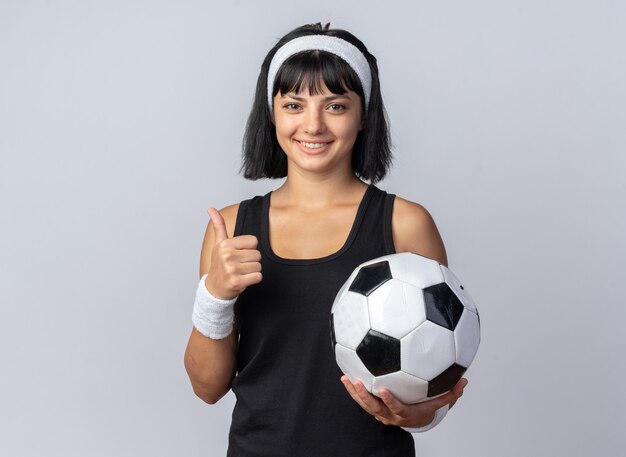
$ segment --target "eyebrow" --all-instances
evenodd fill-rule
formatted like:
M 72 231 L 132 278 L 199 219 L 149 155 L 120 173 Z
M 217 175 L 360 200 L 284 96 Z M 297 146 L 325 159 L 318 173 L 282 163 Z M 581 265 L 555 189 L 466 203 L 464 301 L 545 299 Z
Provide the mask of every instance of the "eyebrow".
M 349 99 L 349 97 L 345 94 L 332 94 L 334 95 L 330 95 L 323 98 L 324 101 L 329 101 L 339 99 Z M 282 98 L 288 97 L 298 101 L 303 101 L 306 99 L 303 97 L 298 96 L 293 93 L 288 93 L 286 94 L 281 94 Z

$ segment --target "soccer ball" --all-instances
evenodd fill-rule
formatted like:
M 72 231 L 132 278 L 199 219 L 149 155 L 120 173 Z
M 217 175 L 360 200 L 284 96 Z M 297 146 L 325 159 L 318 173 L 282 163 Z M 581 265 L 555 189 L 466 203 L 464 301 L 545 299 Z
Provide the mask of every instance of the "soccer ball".
M 460 379 L 472 362 L 480 343 L 480 324 L 476 305 L 462 284 L 450 270 L 436 261 L 414 253 L 400 253 L 377 258 L 362 264 L 355 269 L 338 293 L 332 307 L 330 321 L 332 342 L 338 367 L 352 380 L 360 379 L 371 394 L 378 395 L 380 387 L 385 387 L 397 398 L 405 403 L 415 403 L 436 397 L 449 391 Z

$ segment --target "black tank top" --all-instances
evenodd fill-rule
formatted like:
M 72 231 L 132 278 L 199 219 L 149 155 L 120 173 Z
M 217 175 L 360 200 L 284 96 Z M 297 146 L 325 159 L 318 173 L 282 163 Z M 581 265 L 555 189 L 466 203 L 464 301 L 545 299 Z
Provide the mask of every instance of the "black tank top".
M 282 259 L 272 251 L 269 240 L 269 212 L 271 193 L 241 202 L 238 212 L 234 235 L 252 234 L 258 238 L 261 255 L 263 282 L 245 289 L 235 304 L 236 323 L 239 334 L 236 375 L 231 386 L 236 397 L 229 437 L 228 457 L 264 456 L 306 457 L 415 456 L 413 437 L 401 428 L 383 425 L 366 412 L 350 397 L 340 380 L 342 374 L 336 363 L 330 337 L 330 311 L 335 295 L 356 266 L 370 259 L 395 252 L 391 229 L 391 219 L 394 197 L 370 184 L 365 193 L 345 244 L 335 253 L 319 259 Z

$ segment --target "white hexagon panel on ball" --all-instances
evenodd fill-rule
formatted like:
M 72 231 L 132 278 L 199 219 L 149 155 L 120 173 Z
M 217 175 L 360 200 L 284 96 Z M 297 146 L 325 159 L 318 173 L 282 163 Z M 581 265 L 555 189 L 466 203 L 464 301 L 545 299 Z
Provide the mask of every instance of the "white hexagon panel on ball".
M 367 302 L 367 298 L 360 294 L 348 291 L 341 300 L 337 301 L 333 307 L 332 314 L 335 331 L 336 342 L 349 349 L 355 350 L 370 329 L 370 322 Z
M 456 357 L 455 344 L 453 332 L 438 325 L 430 321 L 426 321 L 416 329 L 410 333 L 401 340 L 401 366 L 403 371 L 420 378 L 429 381 L 438 375 L 455 362 Z
M 337 343 L 335 346 L 335 355 L 337 363 L 342 372 L 353 382 L 357 379 L 361 380 L 368 391 L 372 392 L 372 386 L 373 376 L 365 366 L 358 356 L 355 351 L 346 348 Z
M 391 279 L 372 292 L 367 299 L 371 328 L 387 335 L 400 339 L 416 328 L 426 320 L 423 295 L 422 290 L 396 279 Z
M 381 396 L 379 389 L 383 387 L 390 391 L 398 400 L 408 404 L 422 401 L 427 399 L 428 387 L 428 382 L 417 377 L 411 375 L 402 371 L 396 372 L 374 378 L 372 388 L 372 393 L 377 396 Z
M 396 254 L 389 260 L 392 277 L 395 279 L 400 280 L 420 288 L 425 288 L 443 282 L 444 278 L 438 261 L 413 253 L 406 252 L 404 253 Z

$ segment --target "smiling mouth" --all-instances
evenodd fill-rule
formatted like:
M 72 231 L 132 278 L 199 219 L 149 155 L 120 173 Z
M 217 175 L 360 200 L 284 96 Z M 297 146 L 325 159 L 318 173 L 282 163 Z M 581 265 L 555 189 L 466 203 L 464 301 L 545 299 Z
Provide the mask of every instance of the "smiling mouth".
M 311 142 L 297 141 L 301 144 L 306 147 L 310 149 L 319 149 L 324 147 L 327 145 L 331 143 L 329 142 Z

